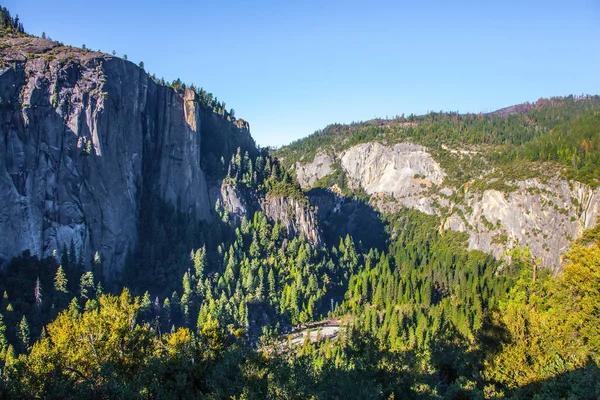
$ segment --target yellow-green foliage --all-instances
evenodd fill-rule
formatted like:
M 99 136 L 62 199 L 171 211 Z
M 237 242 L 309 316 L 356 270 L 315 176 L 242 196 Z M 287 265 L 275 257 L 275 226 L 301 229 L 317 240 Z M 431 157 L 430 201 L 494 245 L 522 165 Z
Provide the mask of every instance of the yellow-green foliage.
M 58 375 L 74 387 L 85 386 L 98 390 L 107 381 L 106 369 L 111 368 L 115 373 L 126 377 L 143 364 L 145 359 L 152 353 L 152 335 L 149 325 L 136 325 L 136 319 L 139 308 L 139 299 L 132 299 L 126 288 L 120 296 L 104 295 L 99 297 L 98 304 L 94 309 L 81 313 L 72 307 L 59 315 L 56 320 L 47 326 L 47 336 L 39 340 L 33 347 L 29 355 L 20 355 L 19 361 L 28 373 L 23 376 L 22 384 L 28 387 L 30 393 L 42 396 L 45 383 Z
M 526 271 L 511 292 L 507 301 L 501 303 L 499 315 L 511 338 L 510 342 L 505 344 L 499 354 L 487 361 L 485 371 L 486 377 L 510 387 L 519 387 L 548 379 L 585 366 L 590 358 L 599 362 L 600 341 L 600 247 L 596 244 L 590 247 L 575 245 L 568 254 L 569 261 L 564 270 L 558 277 L 532 282 L 531 271 Z

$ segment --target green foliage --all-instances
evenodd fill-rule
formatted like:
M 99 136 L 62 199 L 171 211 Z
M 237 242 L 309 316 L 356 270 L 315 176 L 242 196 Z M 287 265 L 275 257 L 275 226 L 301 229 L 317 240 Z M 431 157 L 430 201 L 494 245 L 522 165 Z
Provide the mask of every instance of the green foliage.
M 46 329 L 30 350 L 16 358 L 1 336 L 5 330 L 0 317 L 0 367 L 4 364 L 0 388 L 4 397 L 115 398 L 358 398 L 456 398 L 531 397 L 542 392 L 546 398 L 581 397 L 598 392 L 600 336 L 600 247 L 575 246 L 568 255 L 569 263 L 558 280 L 540 270 L 534 282 L 534 265 L 526 249 L 513 251 L 511 265 L 501 264 L 483 253 L 466 251 L 464 234 L 438 232 L 439 219 L 411 210 L 404 210 L 386 220 L 391 240 L 388 250 L 359 254 L 350 235 L 340 239 L 337 247 L 316 250 L 300 238 L 287 238 L 279 225 L 270 223 L 264 214 L 256 212 L 251 220 L 243 220 L 227 243 L 221 243 L 213 255 L 208 245 L 187 254 L 178 289 L 163 301 L 146 291 L 141 299 L 132 297 L 126 288 L 119 296 L 98 294 L 90 283 L 86 307 L 82 310 L 76 298 Z M 307 339 L 302 346 L 285 344 L 281 336 L 264 337 L 261 345 L 254 342 L 257 328 L 270 326 L 275 334 L 279 328 L 322 318 L 346 290 L 345 299 L 335 312 L 344 318 L 336 339 L 313 343 Z M 46 275 L 40 271 L 40 281 L 60 275 L 55 259 Z M 27 319 L 21 316 L 19 339 L 25 344 Z M 64 251 L 64 265 L 76 259 L 74 252 Z M 80 282 L 93 282 L 93 275 L 86 272 Z M 52 301 L 52 292 L 65 296 L 63 290 L 45 291 Z M 2 304 L 9 315 L 7 297 Z
M 62 266 L 61 264 L 57 269 L 56 274 L 54 280 L 54 289 L 56 292 L 67 293 L 67 284 L 68 282 Z
M 600 150 L 598 143 L 600 143 L 600 133 L 598 129 L 600 122 L 600 113 L 596 110 L 567 121 L 556 126 L 547 134 L 535 138 L 523 146 L 506 151 L 504 156 L 509 159 L 549 162 L 558 163 L 566 168 L 566 178 L 576 180 L 597 187 L 600 182 L 598 178 L 600 174 Z
M 567 96 L 539 100 L 533 104 L 527 103 L 518 107 L 515 113 L 507 115 L 503 112 L 487 114 L 459 114 L 455 112 L 434 112 L 421 116 L 398 117 L 390 120 L 379 119 L 347 125 L 333 124 L 274 152 L 283 159 L 286 167 L 290 168 L 297 162 L 310 162 L 319 151 L 330 150 L 338 153 L 357 144 L 373 141 L 388 145 L 405 142 L 412 142 L 426 146 L 447 173 L 447 183 L 460 185 L 473 179 L 481 179 L 480 186 L 490 182 L 509 182 L 530 177 L 533 164 L 536 177 L 561 168 L 567 179 L 574 179 L 597 187 L 600 164 L 598 144 L 598 127 L 600 104 L 600 96 Z M 481 176 L 483 172 L 492 170 L 492 177 Z M 511 184 L 507 183 L 501 190 L 512 190 Z M 548 165 L 552 166 L 548 172 Z
M 18 337 L 23 350 L 28 351 L 31 342 L 29 325 L 25 316 L 23 316 L 19 324 L 18 333 Z
M 533 282 L 530 274 L 525 272 L 511 291 L 509 297 L 501 303 L 498 312 L 498 319 L 507 329 L 510 339 L 502 344 L 502 352 L 487 359 L 485 367 L 486 378 L 501 383 L 512 389 L 529 386 L 555 390 L 552 386 L 547 387 L 542 383 L 558 376 L 570 374 L 573 370 L 588 371 L 580 375 L 591 373 L 596 377 L 600 376 L 597 367 L 591 369 L 591 365 L 597 365 L 600 346 L 600 332 L 598 328 L 600 320 L 600 248 L 595 244 L 590 247 L 575 245 L 568 254 L 569 262 L 558 279 L 547 276 Z M 577 380 L 569 386 L 570 390 L 577 390 L 576 385 L 580 384 Z M 553 398 L 560 397 L 555 394 Z
M 354 320 L 393 349 L 411 349 L 428 347 L 429 342 L 437 335 L 452 326 L 463 336 L 470 338 L 481 328 L 486 310 L 494 306 L 510 285 L 511 277 L 498 274 L 499 263 L 490 256 L 479 252 L 467 252 L 465 246 L 466 237 L 462 234 L 450 231 L 443 233 L 438 233 L 439 220 L 435 217 L 425 215 L 413 210 L 406 210 L 389 219 L 390 235 L 393 239 L 389 255 L 372 253 L 367 256 L 365 267 L 351 278 L 343 309 L 348 309 Z
M 576 244 L 583 246 L 587 246 L 596 243 L 594 244 L 600 245 L 600 219 L 599 217 L 594 228 L 585 230 L 582 235 L 581 238 L 576 241 Z
M 11 34 L 19 36 L 25 36 L 23 25 L 19 20 L 18 15 L 13 18 L 9 11 L 6 7 L 0 7 L 0 36 Z

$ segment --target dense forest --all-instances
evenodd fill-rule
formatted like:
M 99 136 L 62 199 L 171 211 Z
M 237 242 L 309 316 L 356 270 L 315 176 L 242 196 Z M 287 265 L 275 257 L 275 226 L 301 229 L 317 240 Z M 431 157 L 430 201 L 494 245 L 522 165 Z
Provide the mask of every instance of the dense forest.
M 311 398 L 524 398 L 596 398 L 600 392 L 600 372 L 598 368 L 600 291 L 600 243 L 597 230 L 587 232 L 569 253 L 563 272 L 555 278 L 544 271 L 524 252 L 514 252 L 511 262 L 500 262 L 480 252 L 467 252 L 460 234 L 432 232 L 430 217 L 407 211 L 390 219 L 387 227 L 395 234 L 388 251 L 359 253 L 349 237 L 327 251 L 313 249 L 299 238 L 282 245 L 283 236 L 259 213 L 233 232 L 230 245 L 214 256 L 224 260 L 213 265 L 204 247 L 189 254 L 188 267 L 172 296 L 155 297 L 147 292 L 135 297 L 127 287 L 113 294 L 105 293 L 92 271 L 73 275 L 76 253 L 67 249 L 60 256 L 42 260 L 26 255 L 14 260 L 3 274 L 4 294 L 0 327 L 1 394 L 13 398 Z M 292 325 L 319 319 L 333 315 L 345 321 L 337 338 L 291 344 L 284 332 Z M 329 298 L 342 302 L 331 308 Z
M 427 146 L 448 174 L 446 178 L 448 184 L 461 184 L 475 178 L 480 178 L 482 171 L 491 171 L 505 179 L 512 180 L 530 176 L 532 172 L 538 175 L 544 171 L 539 170 L 531 171 L 531 162 L 544 162 L 550 170 L 559 169 L 567 179 L 575 179 L 593 186 L 598 186 L 598 158 L 600 154 L 597 145 L 600 139 L 597 127 L 600 116 L 600 96 L 571 96 L 555 97 L 521 105 L 508 112 L 498 112 L 486 114 L 460 114 L 456 112 L 433 112 L 420 116 L 398 116 L 393 119 L 379 119 L 346 125 L 334 124 L 327 127 L 276 151 L 277 155 L 287 167 L 291 167 L 297 162 L 310 162 L 319 151 L 338 153 L 357 144 L 375 141 L 385 144 L 411 142 Z M 469 150 L 470 157 L 457 157 L 453 150 Z
M 317 185 L 327 188 L 335 184 L 364 211 L 374 214 L 383 232 L 363 232 L 359 237 L 329 229 L 322 243 L 314 244 L 301 235 L 295 235 L 258 208 L 239 218 L 217 199 L 208 222 L 161 199 L 150 186 L 142 188 L 138 244 L 129 250 L 123 271 L 117 280 L 106 281 L 102 257 L 97 253 L 91 265 L 84 262 L 81 249 L 72 241 L 43 259 L 28 251 L 8 261 L 0 272 L 0 398 L 71 399 L 395 399 L 600 398 L 600 223 L 572 244 L 559 273 L 553 276 L 523 245 L 499 258 L 467 248 L 467 233 L 440 230 L 441 218 L 405 208 L 382 216 L 372 209 L 364 192 L 346 190 L 344 174 L 339 170 Z M 553 165 L 569 178 L 597 187 L 600 174 L 600 96 L 550 98 L 488 114 L 435 113 L 345 125 L 333 125 L 274 153 L 256 146 L 248 131 L 248 126 L 212 94 L 177 80 L 170 83 L 151 77 L 177 91 L 192 89 L 203 109 L 202 167 L 211 185 L 233 188 L 246 197 L 294 199 L 306 209 L 313 209 L 308 197 L 296 181 L 293 166 L 297 161 L 310 161 L 318 151 L 339 151 L 370 140 L 391 143 L 410 141 L 430 146 L 456 183 L 472 179 L 483 166 L 511 175 L 539 173 L 522 165 Z M 0 35 L 25 35 L 21 22 L 1 7 Z M 448 151 L 459 147 L 478 151 L 471 159 L 457 159 Z M 335 321 L 337 333 L 325 335 L 323 321 Z M 215 123 L 215 118 L 228 120 L 227 128 Z M 143 168 L 157 168 L 149 161 Z
M 102 259 L 89 271 L 84 268 L 73 245 L 42 261 L 27 254 L 13 260 L 2 273 L 1 288 L 3 295 L 0 324 L 1 396 L 12 398 L 362 398 L 594 398 L 600 393 L 600 372 L 598 368 L 600 295 L 600 225 L 584 234 L 568 254 L 563 273 L 554 278 L 530 258 L 527 248 L 514 251 L 509 261 L 466 250 L 464 234 L 437 231 L 437 219 L 409 209 L 385 218 L 390 241 L 386 250 L 362 249 L 348 236 L 333 245 L 315 249 L 300 237 L 289 238 L 277 223 L 270 223 L 260 211 L 234 228 L 223 209 L 216 210 L 221 219 L 211 227 L 190 228 L 188 220 L 164 204 L 156 203 L 160 211 L 148 216 L 160 230 L 175 227 L 166 234 L 153 235 L 154 241 L 143 241 L 128 268 L 140 271 L 138 264 L 153 267 L 139 276 L 125 274 L 122 284 L 107 290 L 101 278 Z M 252 162 L 271 171 L 261 183 L 247 178 L 251 158 L 232 157 L 226 179 L 240 188 L 254 186 L 263 190 L 286 183 L 276 161 L 264 152 Z M 287 339 L 291 327 L 329 317 L 339 318 L 344 322 L 336 339 L 326 337 L 296 345 Z M 188 251 L 187 246 L 212 237 L 224 238 L 220 244 L 209 241 Z M 288 181 L 289 191 L 299 189 Z

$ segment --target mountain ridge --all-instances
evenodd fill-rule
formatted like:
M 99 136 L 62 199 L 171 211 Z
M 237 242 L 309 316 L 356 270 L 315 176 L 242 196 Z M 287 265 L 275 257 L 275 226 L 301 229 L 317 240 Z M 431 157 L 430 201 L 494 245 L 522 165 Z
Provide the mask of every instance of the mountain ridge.
M 95 257 L 102 258 L 106 277 L 112 281 L 118 279 L 128 254 L 138 241 L 144 188 L 192 218 L 209 222 L 215 219 L 214 205 L 217 200 L 228 203 L 223 197 L 232 192 L 219 190 L 227 172 L 226 160 L 244 155 L 255 162 L 260 152 L 250 134 L 248 122 L 233 116 L 213 95 L 193 86 L 187 87 L 178 80 L 168 85 L 155 79 L 140 67 L 125 59 L 30 36 L 6 35 L 0 39 L 0 46 L 5 49 L 0 58 L 0 130 L 4 133 L 0 138 L 2 174 L 2 233 L 9 239 L 0 243 L 0 258 L 6 260 L 28 250 L 37 255 L 48 256 L 73 242 L 87 266 L 91 265 Z M 274 208 L 269 200 L 257 203 L 255 209 L 265 209 L 270 219 L 284 222 L 290 234 L 306 234 L 317 245 L 320 239 L 316 222 L 309 210 L 303 211 L 297 207 L 281 213 L 279 207 L 287 209 L 289 201 L 284 193 L 271 201 L 284 203 Z M 298 224 L 289 221 L 289 216 L 298 217 Z
M 469 233 L 469 249 L 483 250 L 499 258 L 507 257 L 507 251 L 515 247 L 529 246 L 533 256 L 556 271 L 560 268 L 562 256 L 585 229 L 594 228 L 600 207 L 596 161 L 600 153 L 596 147 L 589 146 L 599 138 L 595 128 L 599 122 L 600 96 L 568 96 L 539 100 L 535 103 L 508 107 L 489 114 L 434 113 L 422 116 L 399 117 L 393 120 L 378 119 L 350 125 L 330 125 L 324 130 L 274 152 L 293 171 L 305 191 L 315 187 L 332 189 L 350 197 L 366 194 L 370 203 L 383 213 L 393 213 L 406 206 L 440 217 L 439 229 L 451 229 Z M 547 143 L 553 143 L 554 148 L 547 149 Z

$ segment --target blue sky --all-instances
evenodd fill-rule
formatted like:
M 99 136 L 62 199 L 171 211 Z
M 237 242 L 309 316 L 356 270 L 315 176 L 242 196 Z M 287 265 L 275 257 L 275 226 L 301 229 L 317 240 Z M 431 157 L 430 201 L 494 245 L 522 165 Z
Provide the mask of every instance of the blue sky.
M 168 80 L 179 78 L 211 91 L 240 117 L 249 120 L 253 136 L 261 146 L 286 144 L 335 122 L 349 122 L 410 113 L 421 114 L 430 111 L 484 112 L 541 97 L 571 94 L 600 94 L 600 2 L 596 0 L 472 2 L 418 1 L 233 1 L 129 1 L 5 0 L 3 4 L 20 17 L 29 33 L 40 35 L 44 31 L 53 39 L 69 44 L 125 54 L 134 62 L 144 61 L 146 70 Z

